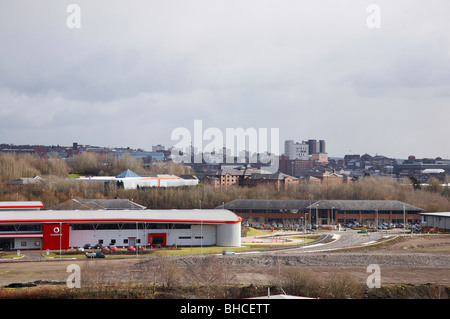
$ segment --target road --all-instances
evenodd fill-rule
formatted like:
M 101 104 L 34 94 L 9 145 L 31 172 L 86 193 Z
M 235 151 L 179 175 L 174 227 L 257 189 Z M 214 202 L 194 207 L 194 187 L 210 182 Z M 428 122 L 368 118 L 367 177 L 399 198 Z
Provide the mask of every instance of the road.
M 303 245 L 293 246 L 286 246 L 281 249 L 268 249 L 274 253 L 291 253 L 293 254 L 301 252 L 321 252 L 340 249 L 369 245 L 381 240 L 392 238 L 399 235 L 398 231 L 387 231 L 371 232 L 364 234 L 359 234 L 356 230 L 348 229 L 344 231 L 320 231 L 321 237 L 317 240 Z M 278 233 L 278 236 L 292 236 L 292 233 Z M 256 253 L 254 252 L 242 252 L 239 254 L 252 253 Z M 258 252 L 267 251 L 267 249 Z M 294 234 L 298 236 L 298 232 Z
M 341 249 L 367 245 L 375 243 L 380 240 L 392 238 L 398 235 L 398 232 L 371 232 L 364 234 L 360 234 L 353 230 L 349 229 L 345 231 L 335 232 L 326 232 L 322 233 L 328 237 L 322 242 L 318 241 L 314 242 L 302 249 L 309 252 L 316 251 L 323 251 Z M 331 237 L 331 241 L 325 242 L 330 239 Z

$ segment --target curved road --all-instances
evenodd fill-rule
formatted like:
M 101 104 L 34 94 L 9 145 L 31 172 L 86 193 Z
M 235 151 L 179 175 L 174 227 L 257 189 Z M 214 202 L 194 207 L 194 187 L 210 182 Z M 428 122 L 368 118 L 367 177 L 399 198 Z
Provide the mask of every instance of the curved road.
M 284 253 L 282 254 L 291 253 L 314 252 L 318 252 L 364 246 L 372 244 L 378 241 L 395 237 L 399 235 L 398 231 L 387 231 L 371 232 L 364 234 L 359 234 L 356 230 L 348 229 L 344 231 L 322 231 L 318 233 L 322 235 L 318 240 L 303 245 L 299 245 L 277 249 L 261 250 L 257 252 Z M 255 251 L 251 252 L 241 252 L 238 254 L 255 253 Z M 287 233 L 286 236 L 290 236 Z
M 322 242 L 318 241 L 312 242 L 308 245 L 303 248 L 298 248 L 292 251 L 298 251 L 300 249 L 306 252 L 312 252 L 332 250 L 356 247 L 368 245 L 373 244 L 382 240 L 393 238 L 399 235 L 397 231 L 393 232 L 384 231 L 374 232 L 369 232 L 365 234 L 360 234 L 355 230 L 348 229 L 345 231 L 325 232 L 322 234 L 326 235 L 326 239 Z

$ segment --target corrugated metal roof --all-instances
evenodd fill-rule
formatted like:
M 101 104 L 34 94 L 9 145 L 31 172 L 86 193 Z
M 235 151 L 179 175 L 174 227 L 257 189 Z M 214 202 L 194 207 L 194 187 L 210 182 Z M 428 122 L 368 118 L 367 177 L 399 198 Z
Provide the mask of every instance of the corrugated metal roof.
M 318 205 L 318 209 L 332 209 L 334 206 L 334 209 L 353 211 L 362 211 L 366 210 L 371 211 L 377 210 L 390 211 L 401 211 L 405 206 L 405 210 L 410 211 L 424 211 L 424 209 L 399 201 L 395 200 L 319 200 L 311 205 L 311 209 L 315 209 Z
M 52 208 L 54 210 L 97 210 L 104 209 L 111 210 L 126 209 L 130 210 L 137 209 L 146 209 L 146 207 L 133 202 L 127 199 L 72 199 L 65 202 L 59 204 Z
M 224 209 L 251 209 L 274 210 L 295 210 L 306 209 L 310 204 L 316 202 L 309 200 L 270 200 L 248 199 L 240 199 L 224 204 Z M 220 206 L 216 208 L 223 208 Z
M 55 211 L 50 210 L 38 211 L 3 211 L 0 215 L 0 223 L 74 223 L 100 223 L 137 222 L 160 223 L 210 223 L 214 224 L 229 223 L 238 223 L 242 219 L 234 213 L 228 210 L 204 209 L 206 210 L 77 210 Z
M 248 199 L 239 199 L 230 202 L 223 205 L 223 208 L 232 210 L 239 209 L 280 210 L 298 210 L 315 209 L 317 205 L 317 209 L 324 209 L 353 210 L 359 211 L 370 210 L 383 210 L 396 211 L 403 210 L 403 205 L 407 211 L 424 211 L 423 209 L 397 200 L 317 200 L 270 200 Z M 222 206 L 216 208 L 222 208 Z

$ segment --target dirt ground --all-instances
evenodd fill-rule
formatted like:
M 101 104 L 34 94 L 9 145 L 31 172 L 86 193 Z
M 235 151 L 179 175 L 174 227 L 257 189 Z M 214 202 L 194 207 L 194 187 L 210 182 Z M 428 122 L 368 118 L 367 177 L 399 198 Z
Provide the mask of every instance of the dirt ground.
M 284 266 L 290 266 L 303 267 L 321 276 L 327 276 L 334 273 L 349 273 L 360 282 L 364 283 L 370 274 L 366 271 L 369 263 L 380 263 L 382 283 L 400 283 L 421 284 L 430 283 L 450 285 L 450 235 L 415 235 L 411 237 L 405 237 L 389 244 L 358 249 L 349 249 L 345 251 L 324 253 L 290 254 L 258 254 L 223 256 L 218 258 L 227 258 L 231 261 L 234 274 L 233 282 L 243 284 L 268 284 L 275 283 L 278 275 L 277 270 Z M 7 261 L 0 261 L 0 288 L 12 283 L 23 283 L 40 281 L 65 282 L 70 274 L 66 268 L 71 264 L 78 264 L 81 269 L 96 270 L 113 280 L 130 280 L 123 274 L 136 272 L 136 265 L 144 262 L 149 259 L 139 258 L 90 260 L 84 259 L 40 261 L 11 260 Z M 175 257 L 174 260 L 182 266 L 198 257 L 185 257 Z

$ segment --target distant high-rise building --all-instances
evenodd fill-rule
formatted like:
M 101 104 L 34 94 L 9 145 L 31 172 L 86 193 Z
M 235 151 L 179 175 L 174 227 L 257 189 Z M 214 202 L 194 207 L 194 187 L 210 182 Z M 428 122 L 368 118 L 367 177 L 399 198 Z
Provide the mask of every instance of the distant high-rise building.
M 317 153 L 317 149 L 318 149 L 317 145 L 317 141 L 311 139 L 307 141 L 309 153 L 309 155 L 311 155 L 315 153 Z
M 302 143 L 294 143 L 294 141 L 290 140 L 286 140 L 285 143 L 285 150 L 284 154 L 291 160 L 300 159 L 307 160 L 308 158 L 308 144 Z
M 324 140 L 320 140 L 319 143 L 319 152 L 322 153 L 326 153 L 326 149 L 325 142 Z

